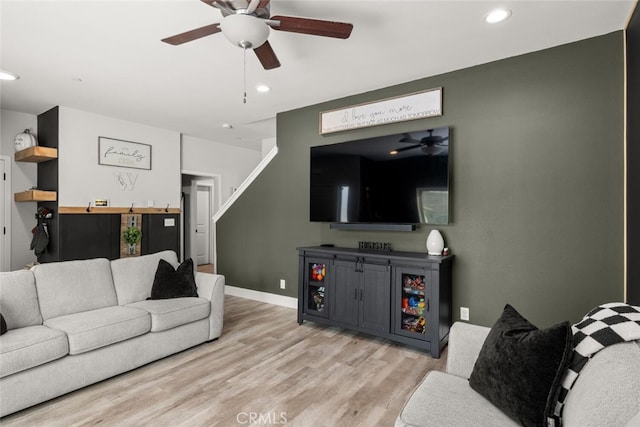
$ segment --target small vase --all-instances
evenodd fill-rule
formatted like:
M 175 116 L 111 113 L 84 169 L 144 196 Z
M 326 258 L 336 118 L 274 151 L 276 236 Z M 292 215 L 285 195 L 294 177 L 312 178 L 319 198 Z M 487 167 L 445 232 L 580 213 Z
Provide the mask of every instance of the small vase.
M 136 253 L 136 244 L 127 244 L 127 254 L 132 255 Z
M 429 255 L 441 255 L 444 248 L 444 241 L 443 237 L 439 231 L 434 229 L 429 234 L 426 241 L 426 247 Z

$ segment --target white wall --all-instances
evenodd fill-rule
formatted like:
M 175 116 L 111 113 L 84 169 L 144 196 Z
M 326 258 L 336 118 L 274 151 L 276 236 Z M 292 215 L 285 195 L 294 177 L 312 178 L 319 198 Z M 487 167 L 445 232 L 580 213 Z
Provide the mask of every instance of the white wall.
M 262 159 L 261 151 L 231 146 L 185 135 L 181 137 L 179 133 L 94 114 L 66 107 L 59 107 L 59 182 L 58 201 L 60 206 L 85 206 L 96 198 L 108 197 L 112 206 L 127 206 L 147 207 L 147 200 L 152 200 L 156 207 L 180 208 L 181 173 L 213 175 L 219 176 L 221 193 L 220 204 L 224 203 L 232 194 L 232 188 L 240 186 Z M 152 145 L 152 170 L 145 170 L 98 165 L 98 140 L 100 136 Z M 31 230 L 36 224 L 34 217 L 37 206 L 35 202 L 15 203 L 11 195 L 11 226 L 9 231 L 11 242 L 11 270 L 19 269 L 36 259 L 29 247 L 32 237 Z M 14 159 L 14 136 L 28 128 L 37 134 L 37 116 L 8 110 L 1 110 L 0 123 L 1 127 L 0 154 Z M 23 191 L 37 184 L 37 164 L 11 161 L 11 193 Z M 133 190 L 122 189 L 117 179 L 118 172 L 136 174 L 137 178 Z M 276 142 L 268 140 L 263 146 L 271 147 Z
M 128 207 L 133 203 L 135 207 L 148 207 L 148 201 L 153 201 L 154 207 L 164 207 L 179 208 L 181 191 L 180 154 L 180 133 L 174 132 L 60 106 L 59 123 L 59 191 L 58 196 L 59 206 L 86 206 L 97 198 L 108 198 L 112 207 Z M 151 145 L 151 170 L 117 167 L 98 164 L 98 140 L 99 136 Z M 117 174 L 128 174 L 136 180 L 133 189 L 121 187 Z
M 266 157 L 270 152 L 277 144 L 277 138 L 273 137 L 275 138 L 271 138 L 265 139 L 263 140 L 261 146 L 262 154 L 262 158 Z
M 238 187 L 250 174 L 262 159 L 261 151 L 231 146 L 186 135 L 182 135 L 182 172 L 190 174 L 215 174 L 221 177 L 220 189 L 221 193 L 221 203 L 224 203 L 231 196 L 233 187 Z
M 23 268 L 26 264 L 35 261 L 36 257 L 29 248 L 32 237 L 31 229 L 37 224 L 34 217 L 37 207 L 36 202 L 25 202 L 17 203 L 13 201 L 13 193 L 24 191 L 37 184 L 37 165 L 34 163 L 14 162 L 14 137 L 28 128 L 35 134 L 37 129 L 37 116 L 3 109 L 0 113 L 0 154 L 11 158 L 11 166 L 6 169 L 10 171 L 11 187 L 7 201 L 11 206 L 11 220 L 8 232 L 8 237 L 11 242 L 10 269 L 15 270 Z

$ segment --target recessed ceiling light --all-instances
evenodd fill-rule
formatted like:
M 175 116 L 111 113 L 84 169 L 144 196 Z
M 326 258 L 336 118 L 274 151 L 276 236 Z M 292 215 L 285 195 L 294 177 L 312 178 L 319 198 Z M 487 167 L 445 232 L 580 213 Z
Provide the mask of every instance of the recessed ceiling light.
M 271 89 L 269 86 L 265 85 L 258 85 L 256 88 L 257 91 L 263 93 L 269 92 Z
M 16 80 L 20 78 L 18 75 L 7 71 L 1 70 L 0 71 L 0 80 Z
M 231 129 L 234 127 L 231 124 L 227 123 L 223 123 L 222 126 L 222 128 L 227 129 Z
M 507 19 L 511 16 L 511 10 L 503 8 L 499 8 L 493 10 L 486 15 L 485 14 L 484 20 L 486 23 L 493 24 L 501 22 Z

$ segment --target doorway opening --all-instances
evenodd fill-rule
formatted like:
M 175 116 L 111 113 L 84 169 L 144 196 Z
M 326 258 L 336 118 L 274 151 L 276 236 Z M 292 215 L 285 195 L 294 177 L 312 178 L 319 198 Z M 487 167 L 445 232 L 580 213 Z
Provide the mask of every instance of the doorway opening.
M 192 258 L 199 271 L 214 273 L 216 257 L 215 248 L 215 224 L 213 220 L 213 216 L 220 206 L 219 176 L 215 175 L 193 173 L 182 173 L 182 190 L 183 198 L 182 203 L 183 219 L 182 223 L 183 234 L 182 251 L 185 259 Z

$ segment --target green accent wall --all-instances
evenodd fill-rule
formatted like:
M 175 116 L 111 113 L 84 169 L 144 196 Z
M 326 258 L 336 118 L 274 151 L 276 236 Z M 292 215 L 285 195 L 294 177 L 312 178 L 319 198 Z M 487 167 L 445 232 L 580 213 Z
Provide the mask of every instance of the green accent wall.
M 623 300 L 623 89 L 623 32 L 619 32 L 340 99 L 279 114 L 277 118 L 277 156 L 217 224 L 217 271 L 225 276 L 228 284 L 255 290 L 297 297 L 297 247 L 326 243 L 355 248 L 360 240 L 390 242 L 395 250 L 424 251 L 427 234 L 434 227 L 424 226 L 413 232 L 373 232 L 332 230 L 327 223 L 309 223 L 309 147 L 367 137 L 442 126 L 451 126 L 452 185 L 451 189 L 452 223 L 438 227 L 455 257 L 453 272 L 453 315 L 458 320 L 460 306 L 470 307 L 471 322 L 491 326 L 508 302 L 540 328 L 565 320 L 577 321 L 598 303 Z M 442 86 L 444 116 L 324 135 L 318 133 L 319 112 Z M 279 279 L 286 279 L 287 290 L 279 290 Z

